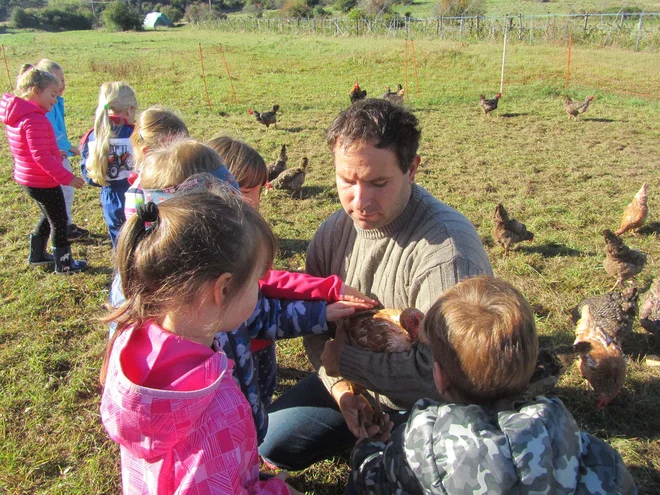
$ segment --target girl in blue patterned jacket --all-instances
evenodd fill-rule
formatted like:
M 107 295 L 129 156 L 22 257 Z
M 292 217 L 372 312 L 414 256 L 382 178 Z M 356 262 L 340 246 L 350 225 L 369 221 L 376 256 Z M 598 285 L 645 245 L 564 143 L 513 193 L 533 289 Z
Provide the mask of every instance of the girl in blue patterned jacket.
M 133 154 L 130 137 L 133 132 L 138 103 L 134 92 L 127 82 L 107 82 L 101 86 L 94 127 L 81 140 L 82 155 L 81 168 L 83 176 L 88 183 L 101 188 L 101 202 L 105 221 L 109 231 L 113 248 L 115 248 L 121 227 L 125 221 L 124 209 L 125 194 L 129 187 L 129 177 L 133 170 Z

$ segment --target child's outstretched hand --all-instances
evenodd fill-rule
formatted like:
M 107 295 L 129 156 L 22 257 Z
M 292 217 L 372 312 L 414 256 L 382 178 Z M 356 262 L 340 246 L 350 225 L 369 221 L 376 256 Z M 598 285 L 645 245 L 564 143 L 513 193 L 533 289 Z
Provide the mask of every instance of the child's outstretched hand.
M 74 177 L 68 185 L 77 189 L 78 189 L 82 188 L 85 184 L 85 182 L 82 178 L 75 176 Z
M 326 307 L 326 320 L 329 322 L 333 322 L 341 318 L 349 316 L 357 311 L 362 310 L 371 309 L 372 306 L 362 302 L 342 301 L 328 304 Z
M 361 303 L 365 305 L 365 309 L 370 309 L 379 305 L 378 301 L 370 298 L 356 289 L 350 286 L 343 284 L 341 291 L 341 301 Z
M 75 146 L 71 146 L 70 150 L 68 151 L 70 152 L 75 156 L 80 156 L 80 152 L 79 148 Z

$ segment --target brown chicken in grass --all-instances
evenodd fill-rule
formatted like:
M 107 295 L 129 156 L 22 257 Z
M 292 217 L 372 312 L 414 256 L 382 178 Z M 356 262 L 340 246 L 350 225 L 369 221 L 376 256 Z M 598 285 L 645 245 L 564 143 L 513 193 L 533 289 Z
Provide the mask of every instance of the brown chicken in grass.
M 493 220 L 494 225 L 493 232 L 493 237 L 497 243 L 503 246 L 505 250 L 505 256 L 508 256 L 510 245 L 524 241 L 532 241 L 534 238 L 534 234 L 528 230 L 524 224 L 514 219 L 510 219 L 506 210 L 502 204 L 498 204 L 495 209 Z
M 576 326 L 576 339 L 574 344 L 580 355 L 579 367 L 581 374 L 597 394 L 598 400 L 598 408 L 600 409 L 607 405 L 619 393 L 623 386 L 626 374 L 626 361 L 621 349 L 602 327 L 598 326 L 591 314 L 589 305 L 583 305 L 581 312 L 581 317 Z
M 269 125 L 274 125 L 275 129 L 277 126 L 277 113 L 280 109 L 279 105 L 274 105 L 270 111 L 261 113 L 250 109 L 247 112 L 255 117 L 256 121 L 264 125 L 269 129 Z
M 630 204 L 628 204 L 624 210 L 620 228 L 614 234 L 619 235 L 631 230 L 635 233 L 639 228 L 643 226 L 648 216 L 649 210 L 647 204 L 647 185 L 645 182 L 637 193 Z
M 653 282 L 650 288 L 643 298 L 640 308 L 640 325 L 648 332 L 655 335 L 660 335 L 660 276 L 653 281 Z
M 408 308 L 404 310 L 390 309 L 376 309 L 358 312 L 341 320 L 336 328 L 345 332 L 348 344 L 374 352 L 401 352 L 409 350 L 417 343 L 420 329 L 424 314 L 415 308 Z M 375 393 L 374 398 L 373 417 L 360 417 L 360 422 L 366 429 L 372 425 L 380 423 L 382 416 L 379 399 L 379 394 Z M 353 394 L 360 394 L 365 391 L 358 385 L 352 384 Z
M 366 98 L 367 94 L 367 90 L 361 90 L 361 89 L 357 80 L 356 82 L 349 94 L 349 99 L 350 97 L 351 104 L 353 104 L 358 101 Z
M 576 120 L 578 115 L 586 112 L 590 104 L 595 98 L 594 96 L 590 96 L 586 98 L 584 102 L 573 102 L 571 98 L 568 95 L 565 100 L 565 110 L 568 115 L 569 120 L 572 118 Z
M 394 104 L 399 106 L 403 105 L 403 100 L 405 93 L 402 84 L 397 84 L 397 90 L 392 93 L 390 86 L 387 86 L 386 91 L 383 95 L 382 98 L 387 100 Z
M 280 151 L 278 159 L 273 163 L 268 166 L 268 182 L 272 182 L 276 178 L 283 172 L 286 170 L 286 166 L 288 158 L 287 153 L 287 149 L 285 144 L 283 144 Z
M 640 251 L 631 249 L 623 243 L 623 241 L 610 230 L 608 229 L 603 232 L 604 239 L 606 244 L 605 251 L 606 256 L 604 262 L 605 271 L 610 275 L 616 278 L 616 282 L 612 290 L 625 281 L 632 278 L 642 271 L 646 263 L 646 254 Z
M 595 325 L 600 328 L 621 348 L 624 341 L 633 331 L 633 324 L 637 316 L 638 304 L 638 290 L 634 287 L 630 287 L 620 291 L 610 291 L 601 296 L 588 298 L 578 304 L 572 312 L 573 320 L 576 324 L 579 319 L 584 306 L 588 306 Z
M 492 99 L 486 99 L 485 95 L 480 95 L 480 105 L 486 116 L 489 117 L 491 112 L 497 109 L 499 100 L 503 94 L 499 93 Z
M 285 170 L 271 182 L 267 182 L 265 187 L 268 189 L 282 190 L 289 191 L 292 195 L 299 194 L 299 198 L 302 199 L 302 187 L 304 183 L 308 164 L 308 158 L 304 157 L 301 161 L 301 165 L 298 167 Z

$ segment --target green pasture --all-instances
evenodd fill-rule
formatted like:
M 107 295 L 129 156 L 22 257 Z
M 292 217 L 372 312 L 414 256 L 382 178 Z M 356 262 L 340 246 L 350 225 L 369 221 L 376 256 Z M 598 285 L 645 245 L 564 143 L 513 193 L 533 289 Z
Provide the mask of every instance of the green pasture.
M 511 43 L 508 50 L 503 97 L 493 119 L 485 119 L 477 103 L 482 92 L 491 97 L 500 90 L 501 44 L 465 44 L 419 40 L 407 56 L 407 104 L 420 119 L 423 135 L 418 183 L 471 219 L 482 237 L 496 274 L 517 286 L 533 304 L 543 345 L 571 343 L 574 335 L 569 312 L 581 299 L 607 291 L 615 282 L 603 271 L 603 228 L 617 228 L 622 211 L 645 180 L 649 184 L 650 224 L 639 236 L 626 236 L 627 244 L 650 255 L 648 264 L 636 283 L 645 292 L 660 267 L 660 119 L 660 54 L 574 46 L 569 84 L 566 90 L 566 48 Z M 100 83 L 125 78 L 135 89 L 142 109 L 157 103 L 178 110 L 195 137 L 204 140 L 223 132 L 251 143 L 270 163 L 287 143 L 291 165 L 307 155 L 310 163 L 302 201 L 274 193 L 262 198 L 262 212 L 281 240 L 277 268 L 304 268 L 305 250 L 318 225 L 340 206 L 336 195 L 331 157 L 324 143 L 324 131 L 335 115 L 349 103 L 348 94 L 356 78 L 371 97 L 381 95 L 387 85 L 406 84 L 403 40 L 246 35 L 182 29 L 140 33 L 71 32 L 59 34 L 23 33 L 0 36 L 13 77 L 21 63 L 48 57 L 63 65 L 67 81 L 66 104 L 69 137 L 74 141 L 92 125 Z M 0 150 L 0 492 L 14 494 L 91 494 L 120 492 L 119 450 L 106 436 L 99 419 L 99 369 L 106 342 L 106 329 L 94 319 L 102 313 L 112 274 L 112 255 L 96 189 L 88 187 L 76 193 L 74 221 L 93 232 L 89 240 L 73 244 L 74 255 L 88 259 L 92 268 L 83 274 L 64 278 L 26 265 L 29 233 L 37 217 L 37 208 L 12 180 L 12 158 L 3 138 Z M 622 453 L 642 493 L 660 493 L 660 369 L 647 365 L 646 354 L 660 354 L 660 337 L 648 338 L 638 325 L 626 345 L 629 373 L 622 393 L 601 412 L 575 367 L 564 377 L 556 390 L 582 428 L 608 441 Z M 507 259 L 491 237 L 491 216 L 498 201 L 537 235 L 534 241 L 518 247 Z M 345 459 L 334 459 L 295 474 L 292 483 L 307 493 L 341 493 L 348 474 Z M 278 343 L 281 392 L 311 370 L 300 341 Z M 568 121 L 562 104 L 566 93 L 578 100 L 594 94 L 593 104 L 577 123 Z M 281 108 L 278 126 L 267 131 L 248 114 L 248 109 L 265 110 L 277 103 Z M 199 62 L 199 42 L 203 47 L 204 64 L 212 111 L 208 110 Z M 237 100 L 235 104 L 218 44 L 222 43 Z M 0 63 L 0 86 L 9 87 L 4 68 Z

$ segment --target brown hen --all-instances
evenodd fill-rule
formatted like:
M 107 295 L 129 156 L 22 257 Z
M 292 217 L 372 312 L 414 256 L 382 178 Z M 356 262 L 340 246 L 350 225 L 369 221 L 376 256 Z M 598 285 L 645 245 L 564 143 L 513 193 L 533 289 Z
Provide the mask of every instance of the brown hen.
M 410 349 L 417 341 L 422 320 L 424 316 L 422 312 L 414 308 L 408 308 L 404 310 L 392 309 L 376 309 L 358 312 L 341 320 L 337 327 L 338 330 L 342 329 L 345 333 L 349 344 L 374 352 L 402 352 Z M 360 423 L 367 428 L 372 425 L 380 422 L 382 415 L 378 393 L 374 393 L 374 415 L 370 418 L 360 415 Z M 359 394 L 364 391 L 359 385 L 351 384 L 355 394 Z
M 580 355 L 579 367 L 581 374 L 588 382 L 598 396 L 598 409 L 606 406 L 620 391 L 623 386 L 626 374 L 626 360 L 620 347 L 596 323 L 590 312 L 589 305 L 584 305 L 581 311 L 581 317 L 576 326 L 576 339 L 574 344 Z
M 622 291 L 611 291 L 601 296 L 588 298 L 578 304 L 574 309 L 572 313 L 573 321 L 577 323 L 579 319 L 584 306 L 589 306 L 590 313 L 596 326 L 602 329 L 606 334 L 610 338 L 621 348 L 624 340 L 632 333 L 633 323 L 637 316 L 638 290 L 634 287 L 629 287 Z
M 274 105 L 270 111 L 261 113 L 250 109 L 248 111 L 249 114 L 255 116 L 256 121 L 264 125 L 269 129 L 270 124 L 276 127 L 277 121 L 277 113 L 280 109 L 279 105 Z
M 281 174 L 286 168 L 288 158 L 287 153 L 287 149 L 285 144 L 283 144 L 280 151 L 278 159 L 273 163 L 268 166 L 268 181 L 271 182 Z
M 383 95 L 382 98 L 387 100 L 394 104 L 399 106 L 403 105 L 403 100 L 405 93 L 402 84 L 397 84 L 397 90 L 392 93 L 390 86 L 387 86 L 386 91 Z
M 619 235 L 631 230 L 635 233 L 645 222 L 648 216 L 649 210 L 647 204 L 647 185 L 645 182 L 637 193 L 630 204 L 628 204 L 624 210 L 620 228 L 614 234 Z
M 573 102 L 571 98 L 568 95 L 565 100 L 565 109 L 569 119 L 573 118 L 573 119 L 577 120 L 577 116 L 581 113 L 585 113 L 587 110 L 591 101 L 592 101 L 596 98 L 594 96 L 590 96 L 586 98 L 584 102 Z
M 356 82 L 349 94 L 349 97 L 352 104 L 360 100 L 365 99 L 367 95 L 367 91 L 365 90 L 361 90 L 361 89 L 357 80 Z
M 492 99 L 486 99 L 485 95 L 480 95 L 480 105 L 485 115 L 489 117 L 491 112 L 497 109 L 498 105 L 498 100 L 503 96 L 499 93 Z
M 640 325 L 648 332 L 655 335 L 660 335 L 660 276 L 654 280 L 648 292 L 645 295 L 640 307 Z
M 632 278 L 642 271 L 646 263 L 646 254 L 640 251 L 631 249 L 623 243 L 623 241 L 610 230 L 608 229 L 603 231 L 603 235 L 606 243 L 605 252 L 604 268 L 608 274 L 618 279 L 612 289 L 612 290 L 625 281 Z
M 285 170 L 277 177 L 273 181 L 266 184 L 266 189 L 284 190 L 288 191 L 293 195 L 298 192 L 301 200 L 302 198 L 302 187 L 304 183 L 308 164 L 308 158 L 304 157 L 301 161 L 301 166 Z
M 528 230 L 524 224 L 514 219 L 510 219 L 506 210 L 502 204 L 498 204 L 495 209 L 493 220 L 494 225 L 493 232 L 493 236 L 496 242 L 504 247 L 506 256 L 508 257 L 510 245 L 524 241 L 532 241 L 534 238 L 534 234 Z

